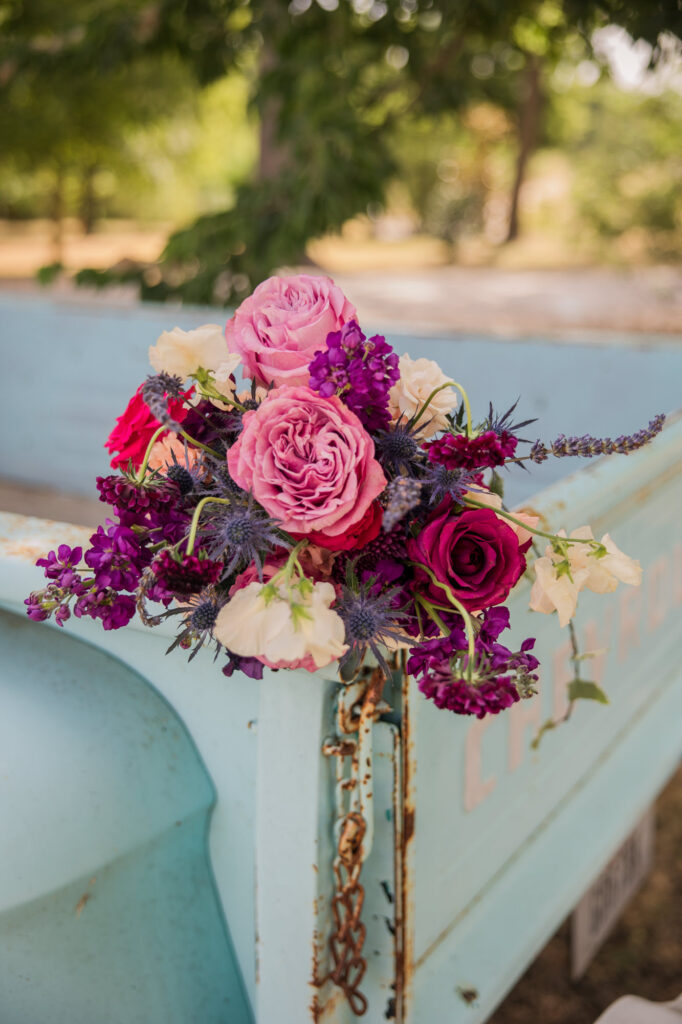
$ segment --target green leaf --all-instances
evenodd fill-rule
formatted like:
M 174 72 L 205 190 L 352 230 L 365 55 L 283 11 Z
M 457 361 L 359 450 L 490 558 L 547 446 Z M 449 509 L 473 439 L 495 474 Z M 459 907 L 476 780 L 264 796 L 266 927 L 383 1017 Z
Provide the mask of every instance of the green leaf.
M 605 704 L 609 703 L 608 697 L 600 687 L 595 682 L 578 679 L 576 678 L 569 683 L 568 690 L 568 697 L 571 702 L 580 699 L 590 699 Z
M 530 744 L 532 750 L 538 750 L 542 738 L 545 733 L 554 729 L 555 729 L 558 723 L 551 719 L 547 719 L 540 728 L 537 734 Z
M 491 492 L 496 494 L 503 499 L 504 496 L 504 482 L 501 475 L 495 471 L 493 471 L 489 485 Z

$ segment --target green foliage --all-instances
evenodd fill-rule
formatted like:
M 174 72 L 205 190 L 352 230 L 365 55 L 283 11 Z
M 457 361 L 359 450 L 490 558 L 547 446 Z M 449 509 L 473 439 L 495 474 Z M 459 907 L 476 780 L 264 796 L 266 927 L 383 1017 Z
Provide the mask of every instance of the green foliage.
M 578 212 L 584 224 L 607 240 L 638 232 L 642 237 L 646 256 L 674 258 L 682 256 L 682 195 L 678 186 L 682 175 L 682 105 L 678 94 L 673 93 L 651 96 L 618 91 L 609 81 L 602 81 L 590 90 L 575 88 L 555 96 L 549 124 L 550 139 L 572 152 L 574 159 L 574 191 Z
M 105 193 L 104 173 L 113 174 L 119 186 L 135 179 L 151 212 L 168 205 L 168 180 L 194 175 L 203 216 L 171 237 L 159 265 L 143 272 L 144 296 L 233 303 L 274 269 L 303 261 L 307 242 L 382 201 L 400 164 L 410 198 L 427 229 L 450 241 L 480 227 L 490 179 L 508 174 L 512 132 L 527 89 L 526 70 L 542 61 L 547 70 L 595 26 L 613 20 L 654 43 L 661 29 L 678 30 L 679 15 L 663 0 L 625 4 L 624 0 L 451 0 L 387 0 L 382 5 L 341 0 L 329 11 L 313 0 L 71 0 L 0 0 L 0 131 L 6 144 L 4 161 L 14 176 L 41 167 L 54 178 L 53 217 L 70 202 L 69 175 Z M 616 192 L 633 195 L 634 224 L 647 217 L 662 236 L 679 223 L 678 201 L 663 176 L 653 181 L 645 160 L 621 172 Z M 192 124 L 197 123 L 198 89 L 214 82 L 217 96 L 226 75 L 243 89 L 235 103 L 243 113 L 230 124 L 220 101 L 206 115 L 215 132 L 215 145 L 192 144 Z M 596 217 L 603 233 L 626 230 L 617 198 L 590 197 L 588 186 L 581 185 L 585 214 Z M 251 112 L 260 125 L 260 162 L 256 170 L 254 127 L 243 112 L 246 82 L 250 85 Z M 500 126 L 492 131 L 470 121 L 476 111 L 496 110 Z M 176 222 L 194 217 L 192 202 L 172 204 L 169 215 Z M 588 134 L 612 133 L 623 125 L 589 123 Z M 16 188 L 4 201 L 26 205 L 27 194 Z M 217 154 L 235 153 L 229 163 Z
M 569 683 L 568 690 L 568 697 L 571 702 L 581 699 L 587 699 L 596 701 L 605 704 L 609 703 L 608 698 L 602 689 L 594 682 L 575 678 Z

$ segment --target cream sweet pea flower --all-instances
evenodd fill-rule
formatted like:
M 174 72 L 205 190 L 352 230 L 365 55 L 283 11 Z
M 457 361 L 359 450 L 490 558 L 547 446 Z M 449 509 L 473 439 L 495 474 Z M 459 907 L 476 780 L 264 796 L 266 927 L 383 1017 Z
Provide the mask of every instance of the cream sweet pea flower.
M 275 598 L 266 603 L 264 594 L 267 584 L 252 582 L 236 593 L 220 611 L 214 629 L 215 637 L 231 651 L 243 657 L 262 657 L 269 663 L 298 662 L 310 656 L 316 668 L 321 668 L 345 653 L 347 646 L 344 642 L 344 626 L 340 616 L 329 607 L 337 597 L 334 588 L 330 583 L 314 582 L 305 594 L 295 591 L 295 602 L 305 614 L 293 614 L 290 594 L 285 584 L 278 585 Z
M 449 379 L 435 361 L 424 358 L 413 360 L 408 354 L 403 354 L 399 360 L 400 379 L 389 391 L 389 411 L 393 420 L 397 420 L 401 415 L 407 420 L 420 409 L 435 389 L 447 383 Z M 453 388 L 446 388 L 433 398 L 418 425 L 424 423 L 418 433 L 423 437 L 429 437 L 446 428 L 447 424 L 446 416 L 458 407 L 458 394 Z
M 572 568 L 589 570 L 585 588 L 597 593 L 607 593 L 616 590 L 619 581 L 631 586 L 640 586 L 642 571 L 640 563 L 623 553 L 615 544 L 609 534 L 605 534 L 599 542 L 607 549 L 607 554 L 600 558 L 589 556 L 589 545 L 574 545 L 569 551 L 569 560 Z M 589 525 L 578 529 L 572 533 L 571 537 L 593 539 L 593 534 Z
M 591 547 L 585 543 L 570 546 L 567 556 L 571 572 L 571 579 L 567 574 L 557 575 L 557 565 L 562 559 L 548 544 L 544 556 L 535 561 L 534 568 L 536 578 L 531 590 L 530 605 L 531 610 L 547 614 L 557 610 L 561 628 L 568 624 L 575 612 L 579 592 L 584 588 L 597 593 L 605 593 L 615 591 L 619 581 L 637 587 L 641 582 L 642 572 L 640 563 L 621 552 L 609 535 L 605 534 L 600 541 L 608 553 L 600 558 L 593 556 Z M 594 539 L 590 526 L 584 526 L 571 533 L 572 538 Z M 559 536 L 565 536 L 565 531 L 560 531 Z
M 152 366 L 157 373 L 165 372 L 179 376 L 185 380 L 200 367 L 206 370 L 215 371 L 225 363 L 232 364 L 232 370 L 239 364 L 239 357 L 229 352 L 223 328 L 216 324 L 207 324 L 187 332 L 175 326 L 171 331 L 164 331 L 158 339 L 156 345 L 149 348 L 149 359 Z

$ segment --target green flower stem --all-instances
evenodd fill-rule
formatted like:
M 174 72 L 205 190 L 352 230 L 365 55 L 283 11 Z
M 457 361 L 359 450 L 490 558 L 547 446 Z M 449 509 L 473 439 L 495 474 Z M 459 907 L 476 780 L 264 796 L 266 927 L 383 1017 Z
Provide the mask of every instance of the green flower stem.
M 211 503 L 218 504 L 225 504 L 229 505 L 232 503 L 229 499 L 213 497 L 208 497 L 201 499 L 195 508 L 187 540 L 186 553 L 189 557 L 193 553 L 200 516 L 203 509 L 206 505 Z
M 437 394 L 449 387 L 453 387 L 461 393 L 465 408 L 467 420 L 467 436 L 471 437 L 473 432 L 471 410 L 467 393 L 463 386 L 454 381 L 450 381 L 434 389 L 431 393 L 424 404 L 413 419 L 413 423 L 417 423 L 421 419 L 431 402 Z
M 471 615 L 454 594 L 450 586 L 437 578 L 431 569 L 421 563 L 411 562 L 412 566 L 425 572 L 434 584 L 443 590 L 448 601 L 462 617 L 464 623 L 468 647 L 467 678 L 472 682 L 475 656 L 475 632 Z M 433 620 L 446 634 L 448 630 L 434 618 Z M 431 618 L 436 607 L 431 603 Z M 421 596 L 417 598 L 423 603 L 425 599 Z
M 139 470 L 134 479 L 136 483 L 140 484 L 144 481 L 151 452 L 156 442 L 162 433 L 168 429 L 162 425 L 154 432 L 147 447 L 143 461 Z
M 182 437 L 193 445 L 208 453 L 218 459 L 222 458 L 221 454 L 214 449 L 200 442 L 193 438 L 181 428 L 178 432 Z
M 229 396 L 225 395 L 217 389 L 211 379 L 211 371 L 206 370 L 202 367 L 198 367 L 195 373 L 190 375 L 195 381 L 202 397 L 218 400 L 224 404 L 231 406 L 241 412 L 246 412 L 246 407 Z
M 467 506 L 483 509 L 487 509 L 504 518 L 514 523 L 530 533 L 553 541 L 557 541 L 562 544 L 570 544 L 583 543 L 588 544 L 600 550 L 603 545 L 594 538 L 576 538 L 564 537 L 546 532 L 530 526 L 526 523 L 507 512 L 467 497 L 463 499 Z
M 302 578 L 306 578 L 298 557 L 298 553 L 306 546 L 307 540 L 300 540 L 291 551 L 284 566 L 271 578 L 270 583 L 274 583 L 282 579 L 288 586 L 296 569 Z

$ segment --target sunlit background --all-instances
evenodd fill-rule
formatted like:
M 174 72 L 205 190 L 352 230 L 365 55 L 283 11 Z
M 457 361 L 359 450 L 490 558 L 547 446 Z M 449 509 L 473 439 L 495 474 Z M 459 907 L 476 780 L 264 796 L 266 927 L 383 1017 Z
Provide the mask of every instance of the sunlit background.
M 131 279 L 146 297 L 231 304 L 276 268 L 311 263 L 332 272 L 448 266 L 519 268 L 675 265 L 682 254 L 682 61 L 674 3 L 589 3 L 582 0 L 464 4 L 419 0 L 387 3 L 341 0 L 194 3 L 72 0 L 3 4 L 0 56 L 0 279 L 38 278 L 44 282 L 88 268 L 78 279 L 89 286 Z

